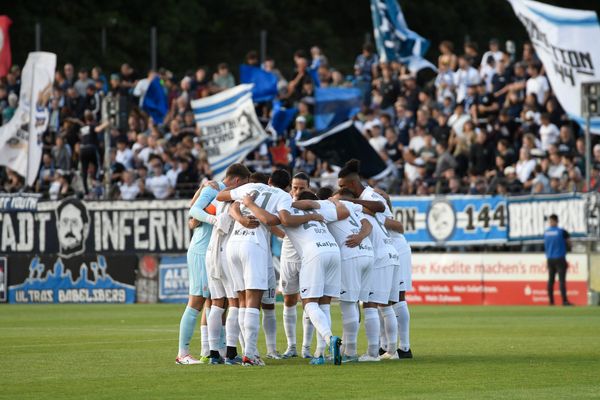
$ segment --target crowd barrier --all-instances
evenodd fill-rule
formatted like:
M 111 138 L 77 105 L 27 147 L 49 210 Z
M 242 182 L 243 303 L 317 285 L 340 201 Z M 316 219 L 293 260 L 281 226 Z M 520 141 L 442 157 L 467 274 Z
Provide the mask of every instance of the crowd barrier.
M 75 199 L 56 201 L 41 201 L 36 195 L 1 195 L 0 200 L 0 302 L 19 303 L 87 303 L 180 302 L 186 300 L 188 283 L 185 253 L 190 239 L 190 232 L 187 226 L 187 200 L 101 201 L 83 201 Z M 540 240 L 547 215 L 557 213 L 563 226 L 576 238 L 591 237 L 598 224 L 597 197 L 574 194 L 566 195 L 520 198 L 492 196 L 483 197 L 465 196 L 439 198 L 419 197 L 392 197 L 395 216 L 404 223 L 407 239 L 412 246 L 443 246 L 477 244 L 481 245 Z M 410 302 L 433 304 L 545 304 L 544 283 L 546 279 L 543 255 L 518 253 L 489 254 L 415 253 L 413 265 L 415 291 L 409 294 Z M 585 304 L 588 278 L 587 255 L 572 255 L 569 277 L 572 300 L 578 304 Z

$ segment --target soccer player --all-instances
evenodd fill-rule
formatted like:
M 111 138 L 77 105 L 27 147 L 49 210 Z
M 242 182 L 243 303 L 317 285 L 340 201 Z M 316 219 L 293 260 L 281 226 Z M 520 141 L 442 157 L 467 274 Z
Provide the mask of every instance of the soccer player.
M 363 213 L 360 205 L 341 199 L 346 198 L 354 198 L 353 194 L 346 189 L 336 193 L 333 197 L 338 200 L 348 209 L 350 214 L 348 218 L 329 223 L 328 227 L 341 250 L 341 258 L 343 266 L 341 274 L 340 307 L 342 312 L 343 330 L 342 342 L 343 346 L 343 362 L 351 362 L 358 361 L 357 348 L 357 340 L 359 328 L 359 322 L 358 301 L 368 302 L 371 270 L 373 266 L 374 258 L 373 248 L 369 237 L 373 227 Z M 321 201 L 330 198 L 333 194 L 330 188 L 321 188 L 317 194 Z
M 376 213 L 375 215 L 365 215 L 373 227 L 371 234 L 371 241 L 373 246 L 375 259 L 373 268 L 371 272 L 371 284 L 369 296 L 369 302 L 363 304 L 365 315 L 365 328 L 368 345 L 367 353 L 360 357 L 359 361 L 366 362 L 379 361 L 380 335 L 381 329 L 377 307 L 382 315 L 386 341 L 385 347 L 396 348 L 398 333 L 397 319 L 392 306 L 399 298 L 398 286 L 400 278 L 399 256 L 389 232 L 385 227 L 386 219 L 382 213 L 386 211 L 385 200 L 370 187 L 363 186 L 359 177 L 360 164 L 359 160 L 350 160 L 338 174 L 338 184 L 341 190 L 345 189 L 359 199 L 348 199 Z
M 227 253 L 235 288 L 240 299 L 244 298 L 246 307 L 243 323 L 239 325 L 242 330 L 245 342 L 244 355 L 242 359 L 242 365 L 246 366 L 265 365 L 258 355 L 257 342 L 259 327 L 259 308 L 264 291 L 268 289 L 269 254 L 270 250 L 269 242 L 270 232 L 266 225 L 261 224 L 257 229 L 247 229 L 236 221 L 232 234 L 227 244 Z M 259 208 L 267 211 L 273 218 L 271 225 L 276 225 L 280 223 L 284 225 L 295 223 L 300 224 L 308 222 L 316 218 L 315 214 L 298 216 L 292 216 L 289 211 L 291 207 L 291 198 L 288 193 L 284 191 L 289 185 L 290 179 L 289 173 L 284 170 L 275 170 L 269 180 L 269 186 L 259 183 L 250 183 L 231 190 L 221 191 L 217 196 L 218 201 L 235 201 L 243 199 L 246 195 L 251 194 L 256 200 Z M 256 215 L 244 206 L 241 213 Z
M 297 306 L 299 295 L 299 275 L 301 264 L 301 259 L 288 236 L 284 236 L 282 244 L 280 263 L 280 274 L 282 291 L 284 298 L 283 320 L 287 343 L 287 348 L 282 357 L 285 358 L 297 357 L 296 340 Z M 312 341 L 314 328 L 307 314 L 303 313 L 303 327 L 302 358 L 312 358 L 310 350 L 310 346 Z M 295 201 L 299 193 L 309 188 L 310 184 L 310 177 L 306 174 L 302 172 L 295 174 L 292 180 L 290 194 Z
M 346 218 L 349 214 L 348 210 L 339 203 L 324 202 L 315 204 L 319 208 L 309 211 L 291 207 L 291 213 L 295 216 L 319 216 L 303 223 L 296 223 L 282 221 L 286 234 L 292 242 L 302 259 L 302 266 L 299 273 L 300 293 L 306 313 L 322 338 L 329 347 L 336 365 L 341 365 L 341 355 L 340 351 L 341 339 L 332 335 L 330 315 L 328 318 L 327 312 L 331 298 L 339 296 L 341 264 L 338 246 L 328 229 L 325 223 L 335 221 L 341 218 Z M 258 207 L 251 196 L 246 196 L 243 203 L 250 209 L 261 222 L 271 224 L 278 224 L 277 217 Z M 321 365 L 325 363 L 324 354 L 324 348 L 317 347 L 317 352 L 311 361 L 312 365 Z M 299 195 L 299 199 L 317 200 L 316 196 L 310 192 L 306 191 Z
M 207 322 L 211 364 L 241 364 L 241 359 L 237 355 L 237 344 L 239 333 L 238 311 L 240 306 L 236 293 L 233 289 L 231 274 L 228 266 L 225 252 L 226 244 L 233 226 L 233 221 L 228 212 L 230 203 L 215 200 L 216 215 L 206 255 L 206 261 L 208 284 L 211 297 L 211 307 Z M 219 188 L 235 188 L 247 183 L 251 172 L 242 164 L 233 164 L 227 169 L 225 178 L 219 184 Z M 222 359 L 219 349 L 221 342 L 222 321 L 225 310 L 225 301 L 227 297 L 226 339 L 226 358 Z M 244 226 L 254 228 L 258 226 L 258 221 L 247 218 Z M 213 219 L 209 219 L 205 223 L 211 223 Z
M 187 255 L 189 284 L 189 296 L 188 303 L 180 321 L 179 350 L 175 363 L 185 365 L 198 364 L 202 362 L 189 354 L 189 345 L 195 329 L 198 315 L 205 305 L 206 300 L 210 298 L 205 261 L 208 245 L 212 232 L 212 227 L 216 222 L 216 218 L 213 214 L 209 214 L 205 209 L 214 207 L 215 196 L 219 192 L 209 185 L 202 187 L 195 195 L 188 215 L 202 224 L 193 223 L 194 229 Z M 209 362 L 207 351 L 208 345 L 208 330 L 205 324 L 201 331 L 203 349 L 202 354 L 203 362 Z M 227 169 L 246 168 L 242 165 L 234 164 Z

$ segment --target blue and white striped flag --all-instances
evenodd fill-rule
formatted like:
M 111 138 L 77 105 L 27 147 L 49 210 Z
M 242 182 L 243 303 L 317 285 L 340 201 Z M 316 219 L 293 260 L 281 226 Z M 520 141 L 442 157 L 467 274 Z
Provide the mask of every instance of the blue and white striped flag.
M 255 111 L 252 98 L 252 84 L 242 84 L 209 97 L 195 100 L 191 103 L 197 125 L 201 131 L 200 140 L 204 149 L 207 153 L 209 162 L 215 179 L 219 179 L 224 176 L 225 171 L 229 165 L 241 161 L 268 137 L 265 131 L 258 120 Z
M 381 62 L 388 62 L 397 61 L 408 65 L 409 69 L 415 73 L 424 68 L 429 68 L 436 70 L 435 66 L 425 59 L 424 56 L 429 47 L 429 41 L 413 31 L 409 29 L 397 0 L 371 0 L 371 11 L 374 30 L 374 36 L 378 54 Z

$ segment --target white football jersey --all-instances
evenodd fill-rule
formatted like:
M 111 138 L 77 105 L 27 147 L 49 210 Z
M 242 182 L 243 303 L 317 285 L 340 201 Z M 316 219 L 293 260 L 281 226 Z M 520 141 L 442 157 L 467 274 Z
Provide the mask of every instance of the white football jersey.
M 343 220 L 339 220 L 328 224 L 328 228 L 335 239 L 341 251 L 341 259 L 344 260 L 362 256 L 374 256 L 372 244 L 369 237 L 365 238 L 359 246 L 352 248 L 345 245 L 348 236 L 358 234 L 362 228 L 361 220 L 365 219 L 365 216 L 362 211 L 362 206 L 348 201 L 341 201 L 350 212 L 350 216 Z
M 216 211 L 215 215 L 218 220 L 228 213 L 231 203 L 214 200 L 213 203 L 215 206 Z M 212 251 L 215 243 L 217 242 L 218 231 L 216 226 L 213 226 L 211 236 L 209 241 L 208 250 Z M 227 242 L 231 233 L 231 229 L 228 234 L 223 237 L 221 241 L 221 246 L 223 250 L 226 246 Z
M 284 227 L 287 236 L 302 259 L 303 263 L 311 260 L 319 254 L 333 252 L 339 254 L 339 248 L 334 238 L 327 227 L 327 223 L 337 221 L 337 212 L 335 206 L 330 202 L 325 202 L 329 204 L 322 204 L 320 209 L 306 211 L 293 208 L 291 210 L 291 215 L 300 215 L 312 213 L 318 213 L 324 217 L 324 221 L 310 221 L 299 226 L 295 227 Z
M 241 200 L 248 194 L 253 194 L 255 203 L 261 208 L 274 215 L 278 215 L 279 211 L 286 210 L 290 211 L 292 200 L 288 193 L 278 188 L 269 186 L 261 183 L 248 183 L 230 191 L 232 200 L 236 201 Z M 249 240 L 268 250 L 269 248 L 270 230 L 265 225 L 261 224 L 255 229 L 248 229 L 236 221 L 229 242 L 244 242 Z M 242 214 L 247 215 L 252 215 L 251 211 L 242 204 L 241 209 Z
M 383 203 L 385 207 L 385 211 L 381 213 L 376 214 L 377 218 L 381 223 L 385 224 L 385 219 L 388 218 L 393 219 L 394 217 L 392 212 L 389 207 L 385 198 L 373 190 L 373 188 L 367 185 L 359 198 L 363 200 L 379 201 Z M 400 254 L 410 251 L 410 247 L 403 234 L 391 230 L 388 232 L 393 239 L 398 252 Z

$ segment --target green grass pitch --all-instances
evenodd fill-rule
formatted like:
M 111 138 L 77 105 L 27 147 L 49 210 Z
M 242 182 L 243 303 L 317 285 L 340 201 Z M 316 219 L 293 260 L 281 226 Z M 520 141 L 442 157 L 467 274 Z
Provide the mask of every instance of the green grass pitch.
M 86 305 L 0 306 L 0 398 L 21 399 L 169 399 L 173 398 L 220 399 L 418 399 L 571 399 L 600 398 L 600 308 L 411 306 L 413 360 L 389 361 L 365 364 L 311 366 L 303 359 L 268 361 L 265 369 L 207 365 L 181 366 L 173 364 L 177 349 L 179 320 L 184 305 Z M 278 348 L 285 351 L 285 339 L 281 324 L 282 308 L 278 306 Z M 333 305 L 334 332 L 341 332 L 339 306 Z M 199 354 L 199 329 L 191 346 L 195 355 Z M 365 349 L 364 331 L 361 326 L 359 352 Z M 260 350 L 264 353 L 264 336 L 259 337 Z

